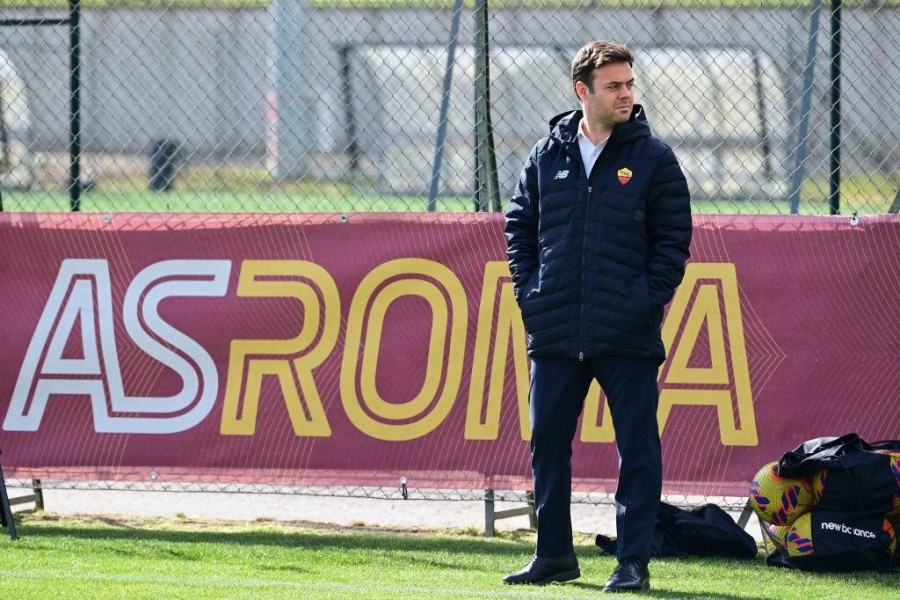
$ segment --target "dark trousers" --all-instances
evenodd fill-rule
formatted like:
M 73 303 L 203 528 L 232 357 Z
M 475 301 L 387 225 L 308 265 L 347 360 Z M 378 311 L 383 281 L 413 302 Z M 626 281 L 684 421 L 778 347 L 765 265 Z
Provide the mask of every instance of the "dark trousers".
M 616 494 L 617 555 L 619 560 L 633 558 L 645 563 L 649 562 L 651 541 L 660 501 L 662 478 L 661 448 L 656 414 L 658 403 L 657 362 L 653 360 L 621 357 L 607 357 L 579 360 L 537 357 L 532 360 L 530 393 L 531 445 L 535 503 L 538 525 L 536 555 L 544 557 L 557 557 L 573 552 L 571 516 L 571 465 L 572 443 L 587 391 L 595 377 L 606 394 L 613 422 L 619 459 L 619 470 Z

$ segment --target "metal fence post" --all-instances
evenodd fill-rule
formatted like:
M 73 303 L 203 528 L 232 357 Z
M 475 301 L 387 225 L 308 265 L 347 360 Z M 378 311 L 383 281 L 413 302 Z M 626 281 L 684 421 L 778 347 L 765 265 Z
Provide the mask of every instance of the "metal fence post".
M 489 63 L 490 64 L 488 22 L 488 0 L 477 0 L 475 14 L 475 159 L 475 211 L 500 211 L 499 187 L 491 115 Z
M 449 103 L 451 94 L 453 71 L 461 17 L 462 0 L 455 0 L 452 20 L 450 37 L 447 49 L 447 58 L 442 87 L 442 94 L 436 143 L 435 156 L 429 190 L 427 212 L 433 212 L 436 208 L 436 199 L 438 192 L 447 126 Z
M 495 533 L 494 524 L 495 520 L 494 501 L 494 489 L 486 489 L 484 498 L 485 506 L 485 537 L 494 537 Z
M 81 180 L 80 160 L 81 156 L 81 141 L 80 137 L 81 121 L 81 71 L 80 48 L 81 43 L 80 34 L 80 0 L 69 0 L 70 14 L 69 18 L 70 54 L 70 135 L 69 143 L 70 159 L 69 195 L 71 212 L 80 212 Z
M 792 184 L 790 196 L 790 214 L 798 214 L 800 195 L 806 152 L 806 145 L 812 98 L 814 67 L 820 16 L 822 4 L 822 0 L 815 0 L 810 19 L 810 30 L 804 74 L 803 92 L 800 117 L 800 123 L 797 135 L 797 142 L 795 148 L 795 165 L 793 173 Z
M 0 525 L 6 527 L 12 540 L 18 539 L 14 521 L 11 509 L 11 505 L 5 484 L 5 478 L 2 469 L 2 465 L 0 465 L 0 506 Z

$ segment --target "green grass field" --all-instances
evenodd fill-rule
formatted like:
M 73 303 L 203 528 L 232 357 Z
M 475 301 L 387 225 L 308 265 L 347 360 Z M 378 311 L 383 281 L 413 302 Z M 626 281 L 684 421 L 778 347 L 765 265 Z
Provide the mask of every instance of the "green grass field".
M 80 209 L 85 212 L 363 212 L 424 212 L 427 208 L 427 198 L 418 196 L 403 196 L 365 195 L 354 193 L 300 193 L 235 190 L 178 190 L 159 193 L 142 190 L 119 190 L 107 191 L 100 189 L 82 195 Z M 70 210 L 69 198 L 65 190 L 49 191 L 11 191 L 3 191 L 3 210 L 7 212 L 57 212 Z M 721 200 L 695 200 L 692 204 L 693 212 L 701 214 L 787 214 L 791 211 L 787 200 L 760 200 L 743 201 Z M 841 214 L 887 214 L 893 198 L 886 192 L 882 193 L 851 188 L 842 195 Z M 474 204 L 470 197 L 441 197 L 436 200 L 436 210 L 440 212 L 472 212 Z M 800 214 L 815 215 L 829 214 L 825 188 L 818 195 L 818 200 L 804 198 L 800 204 Z
M 365 179 L 342 181 L 314 180 L 274 181 L 266 170 L 258 167 L 194 167 L 181 169 L 173 183 L 174 190 L 163 192 L 150 191 L 147 177 L 140 174 L 99 180 L 92 191 L 82 194 L 80 209 L 85 212 L 340 212 L 423 212 L 427 210 L 428 198 L 423 195 L 386 195 L 378 192 L 373 183 Z M 879 172 L 846 174 L 841 179 L 841 214 L 886 214 L 895 200 L 900 182 Z M 68 192 L 59 184 L 53 189 L 3 190 L 2 207 L 5 212 L 55 212 L 71 210 Z M 701 214 L 790 214 L 788 198 L 771 199 L 765 198 L 735 200 L 723 199 L 694 199 L 692 206 L 693 212 Z M 801 188 L 799 214 L 828 215 L 829 182 L 824 176 L 807 177 Z M 435 209 L 441 212 L 473 212 L 474 199 L 466 195 L 437 197 Z M 504 209 L 508 199 L 500 197 Z
M 87 212 L 335 212 L 391 212 L 426 211 L 427 199 L 423 197 L 414 197 L 316 193 L 298 194 L 279 192 L 224 190 L 175 191 L 159 193 L 141 190 L 105 192 L 98 190 L 82 195 L 81 210 Z M 69 211 L 70 203 L 67 194 L 62 190 L 55 192 L 4 192 L 4 211 L 43 212 Z M 439 211 L 470 212 L 473 208 L 472 199 L 439 199 L 436 207 Z
M 613 558 L 602 555 L 584 535 L 575 543 L 583 575 L 578 581 L 539 588 L 502 586 L 500 577 L 523 566 L 533 550 L 533 533 L 525 531 L 506 532 L 489 540 L 472 531 L 397 531 L 258 521 L 250 523 L 98 517 L 59 517 L 41 512 L 16 514 L 20 540 L 0 539 L 0 597 L 22 599 L 73 598 L 181 598 L 195 600 L 214 598 L 385 598 L 533 598 L 548 599 L 597 597 L 614 564 Z M 885 573 L 814 574 L 766 567 L 762 552 L 753 560 L 709 559 L 660 559 L 653 561 L 650 598 L 775 599 L 782 600 L 896 598 L 900 583 L 900 571 Z

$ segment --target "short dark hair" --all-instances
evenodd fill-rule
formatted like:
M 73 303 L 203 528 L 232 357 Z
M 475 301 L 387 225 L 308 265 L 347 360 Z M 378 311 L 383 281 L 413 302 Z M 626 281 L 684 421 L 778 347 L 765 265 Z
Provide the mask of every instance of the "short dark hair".
M 593 71 L 598 68 L 610 63 L 626 62 L 633 67 L 634 57 L 630 49 L 625 45 L 603 40 L 595 40 L 584 45 L 576 54 L 572 62 L 571 69 L 573 88 L 578 81 L 585 83 L 592 92 L 592 83 Z

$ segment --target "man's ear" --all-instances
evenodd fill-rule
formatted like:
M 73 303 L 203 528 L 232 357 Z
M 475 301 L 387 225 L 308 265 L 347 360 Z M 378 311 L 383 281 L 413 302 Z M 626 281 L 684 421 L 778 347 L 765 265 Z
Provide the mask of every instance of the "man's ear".
M 586 98 L 589 93 L 589 88 L 585 83 L 581 81 L 577 81 L 575 84 L 575 91 L 576 95 L 580 101 L 585 102 Z

